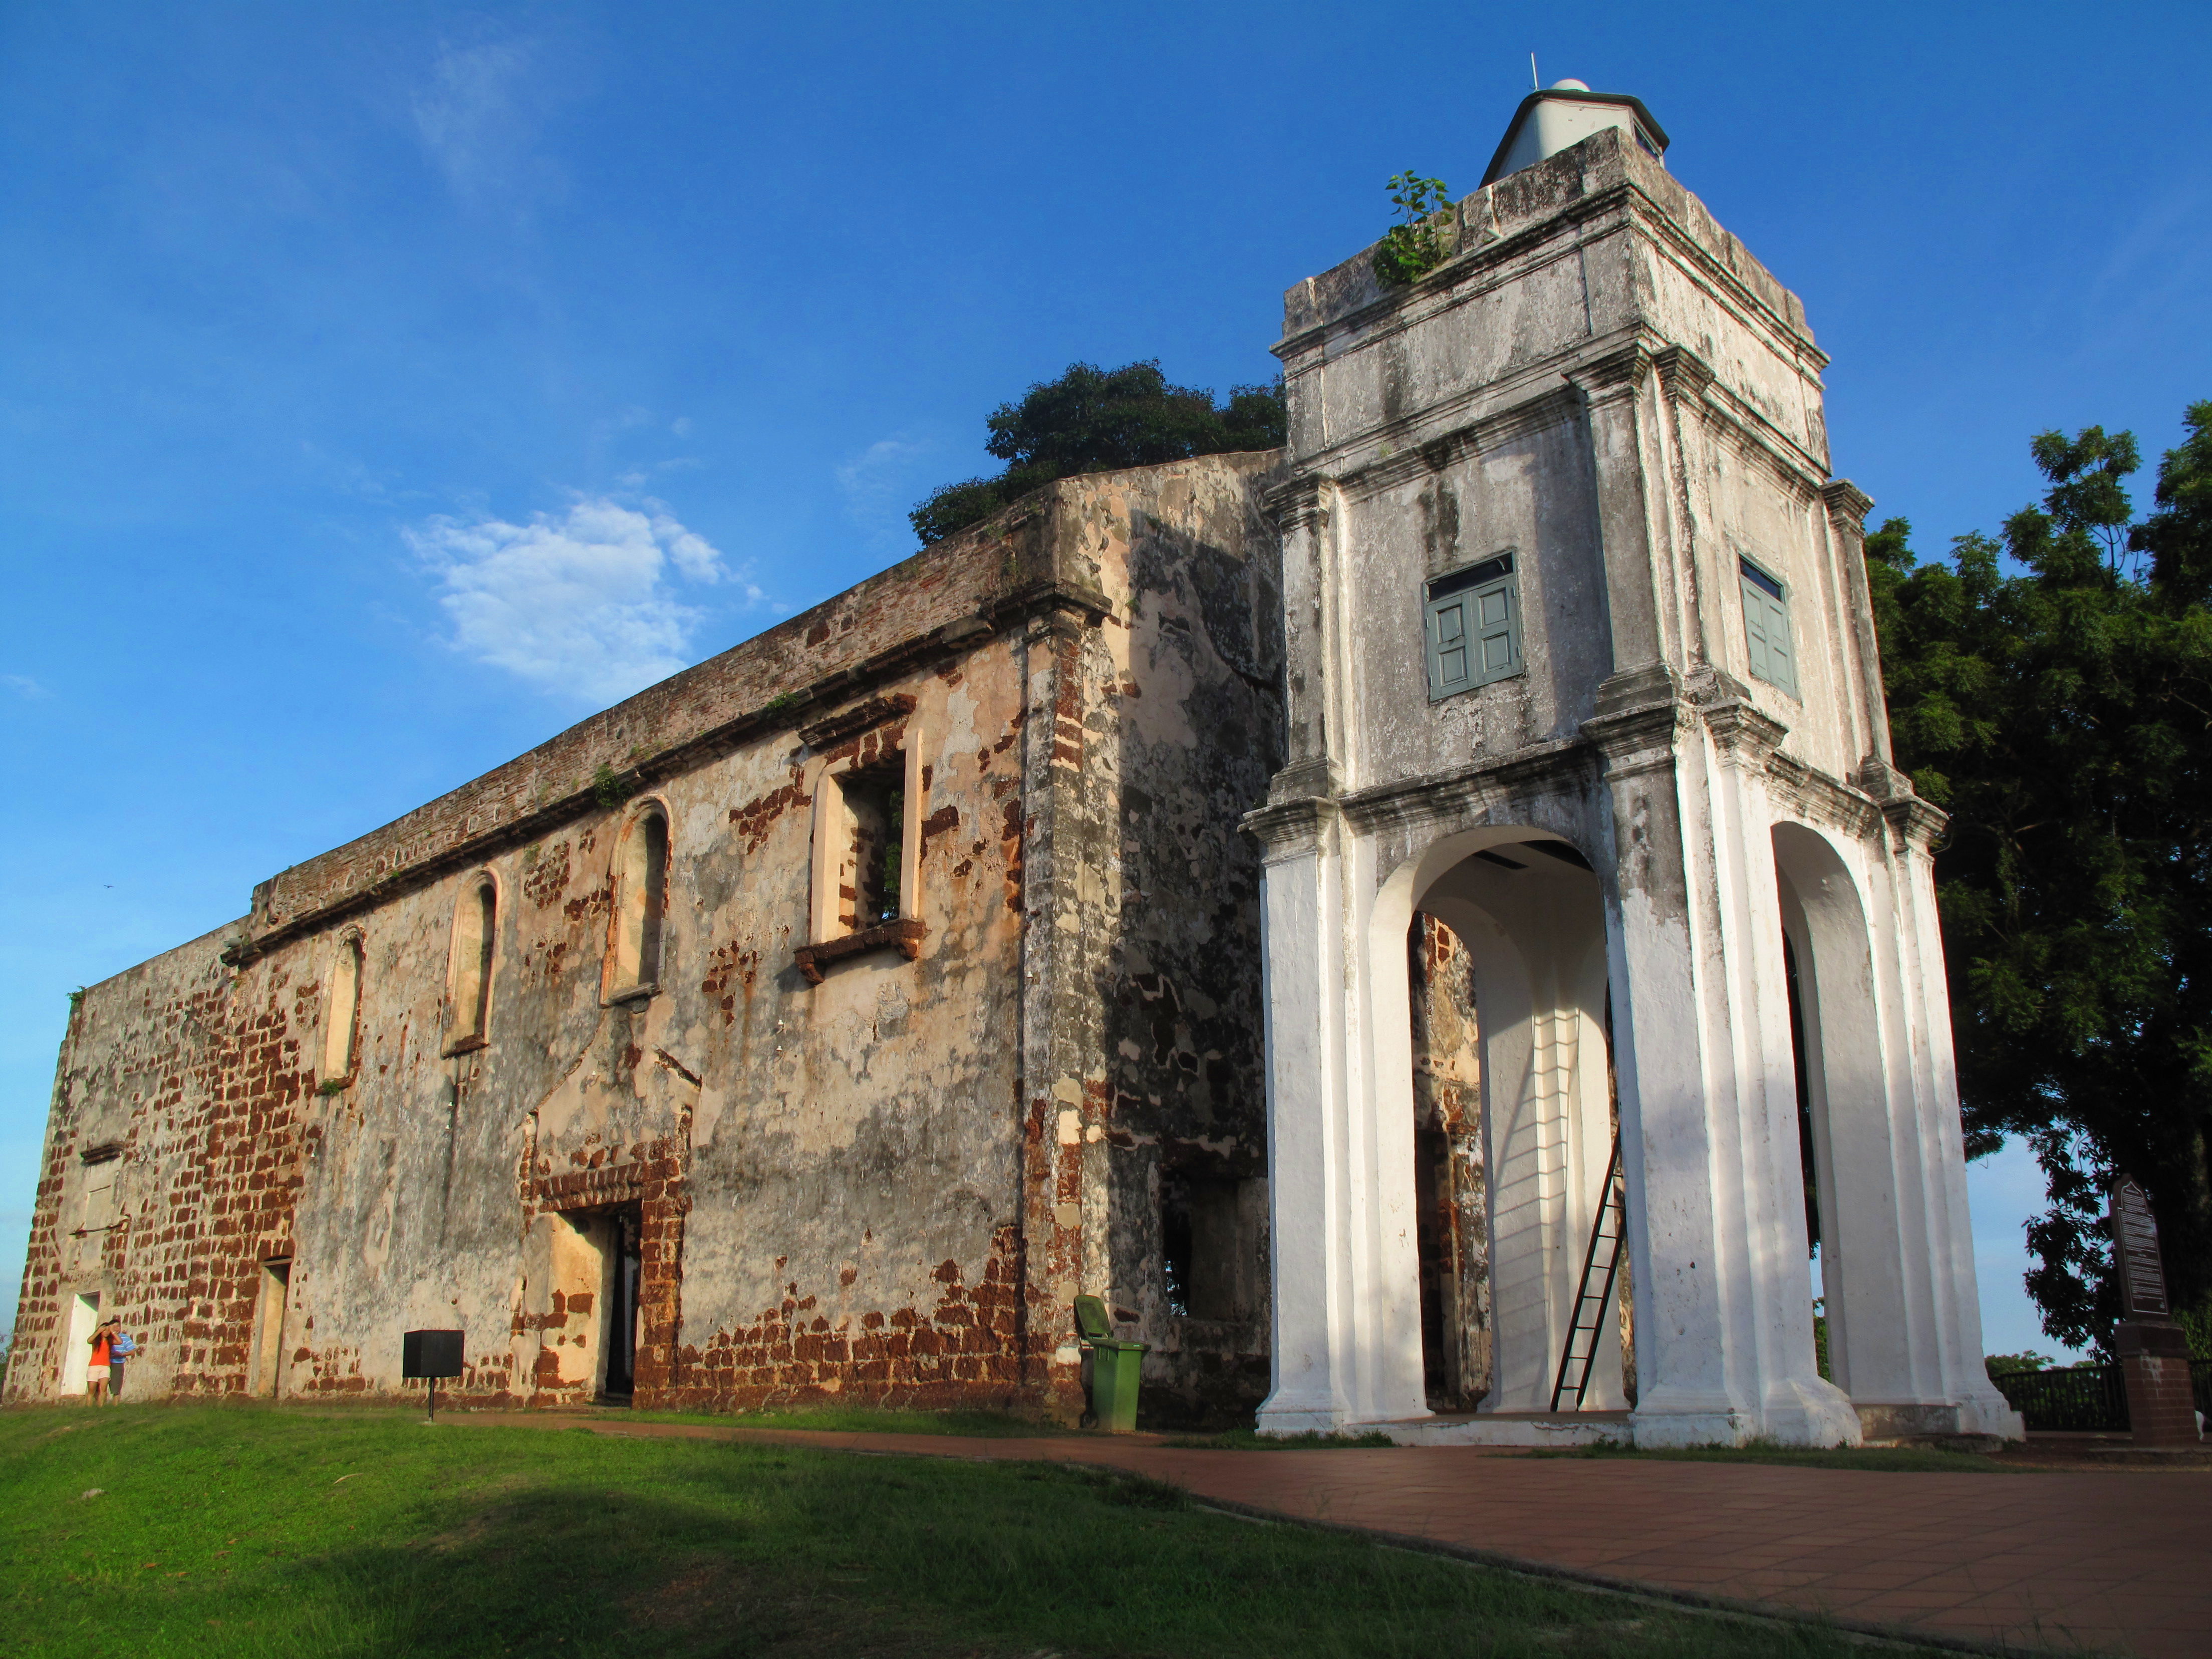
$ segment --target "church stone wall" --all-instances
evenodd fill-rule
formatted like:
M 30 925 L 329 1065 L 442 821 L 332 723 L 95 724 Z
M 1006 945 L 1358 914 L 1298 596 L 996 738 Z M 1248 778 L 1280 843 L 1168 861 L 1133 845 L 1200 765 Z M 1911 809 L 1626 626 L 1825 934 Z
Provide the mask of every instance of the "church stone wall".
M 61 1393 L 71 1306 L 90 1294 L 142 1338 L 131 1394 L 372 1397 L 399 1392 L 400 1334 L 423 1326 L 467 1333 L 459 1400 L 547 1405 L 590 1399 L 604 1373 L 612 1217 L 629 1217 L 639 1261 L 638 1402 L 740 1408 L 805 1398 L 1074 1409 L 1080 1371 L 1067 1303 L 1078 1291 L 1107 1295 L 1159 1348 L 1152 1372 L 1194 1413 L 1264 1384 L 1264 1284 L 1245 1273 L 1249 1317 L 1181 1337 L 1159 1305 L 1158 1169 L 1196 1158 L 1248 1182 L 1261 1168 L 1255 856 L 1233 830 L 1279 758 L 1272 541 L 1251 503 L 1273 459 L 1260 455 L 1072 480 L 599 716 L 401 820 L 261 884 L 248 918 L 88 990 L 64 1043 L 7 1398 Z M 797 953 L 814 939 L 824 770 L 912 755 L 910 934 L 806 969 Z M 655 992 L 627 997 L 609 975 L 624 842 L 647 811 L 668 825 L 664 964 Z M 456 921 L 486 878 L 498 894 L 488 1032 L 475 1044 L 453 1005 Z M 360 953 L 357 1051 L 349 1075 L 325 1075 L 342 957 Z M 1230 1248 L 1256 1264 L 1265 1239 L 1254 1231 Z

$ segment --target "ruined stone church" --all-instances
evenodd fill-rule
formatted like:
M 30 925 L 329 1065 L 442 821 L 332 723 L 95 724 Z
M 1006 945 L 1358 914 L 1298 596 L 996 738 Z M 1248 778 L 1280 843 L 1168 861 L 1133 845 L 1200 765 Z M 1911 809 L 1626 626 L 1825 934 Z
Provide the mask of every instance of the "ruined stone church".
M 1448 258 L 1410 285 L 1384 284 L 1365 250 L 1285 295 L 1286 447 L 1066 479 L 385 826 L 261 883 L 245 917 L 86 990 L 63 1042 L 5 1399 L 81 1396 L 90 1331 L 113 1314 L 140 1340 L 131 1396 L 398 1397 L 404 1331 L 464 1332 L 461 1401 L 738 1409 L 826 1401 L 1079 1413 L 1085 1358 L 1071 1303 L 1097 1294 L 1145 1357 L 1146 1404 L 1158 1420 L 1244 1420 L 1276 1432 L 1377 1425 L 1403 1441 L 1839 1442 L 2019 1429 L 1984 1375 L 1929 850 L 1942 821 L 1893 767 L 1861 548 L 1867 496 L 1830 474 L 1818 351 L 1799 303 L 1666 170 L 1666 135 L 1638 100 L 1565 82 L 1523 101 L 1480 189 L 1439 221 Z M 1807 1261 L 1818 1242 L 1829 1340 L 1818 1359 Z

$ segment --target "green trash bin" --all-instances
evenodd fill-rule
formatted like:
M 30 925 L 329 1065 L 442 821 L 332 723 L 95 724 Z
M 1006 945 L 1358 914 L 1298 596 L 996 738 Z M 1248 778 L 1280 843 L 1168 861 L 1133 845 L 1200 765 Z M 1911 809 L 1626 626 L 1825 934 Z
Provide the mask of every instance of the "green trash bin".
M 1074 1298 L 1074 1311 L 1081 1338 L 1091 1352 L 1091 1414 L 1097 1426 L 1115 1434 L 1134 1431 L 1143 1357 L 1150 1350 L 1146 1343 L 1115 1340 L 1105 1304 L 1097 1297 L 1080 1296 Z

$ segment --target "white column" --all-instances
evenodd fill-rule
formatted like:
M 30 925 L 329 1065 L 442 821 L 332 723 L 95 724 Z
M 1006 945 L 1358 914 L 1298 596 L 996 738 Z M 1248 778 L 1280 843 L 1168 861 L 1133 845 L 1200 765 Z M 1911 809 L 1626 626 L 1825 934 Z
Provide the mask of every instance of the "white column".
M 1246 825 L 1266 843 L 1263 902 L 1272 1299 L 1271 1391 L 1257 1416 L 1263 1434 L 1334 1429 L 1352 1414 L 1341 1357 L 1347 1342 L 1349 1275 L 1346 1214 L 1348 1190 L 1342 1158 L 1344 1132 L 1340 866 L 1335 812 L 1327 802 L 1310 799 L 1261 810 Z
M 1412 915 L 1411 872 L 1401 872 L 1384 902 L 1373 838 L 1354 832 L 1344 836 L 1345 930 L 1346 1154 L 1351 1328 L 1348 1399 L 1356 1421 L 1402 1421 L 1427 1416 L 1420 1316 L 1415 1139 L 1407 941 Z
M 1630 1249 L 1636 1288 L 1638 1398 L 1633 1422 L 1638 1444 L 1738 1443 L 1761 1434 L 1788 1443 L 1856 1443 L 1858 1423 L 1841 1393 L 1819 1378 L 1814 1364 L 1787 1012 L 1767 813 L 1737 760 L 1699 728 L 1701 717 L 1661 675 L 1624 676 L 1587 728 L 1606 751 L 1613 838 L 1607 886 Z M 1759 741 L 1756 727 L 1727 733 L 1729 744 Z
M 1895 954 L 1905 1021 L 1898 1037 L 1909 1045 L 1911 1091 L 1894 1106 L 1901 1146 L 1917 1152 L 1916 1181 L 1911 1185 L 1917 1253 L 1906 1258 L 1908 1279 L 1923 1308 L 1925 1361 L 1916 1367 L 1923 1397 L 1956 1406 L 1954 1431 L 2023 1437 L 2025 1425 L 1990 1382 L 1984 1365 L 1976 1268 L 1966 1185 L 1963 1137 L 1944 963 L 1929 848 L 1942 820 L 1917 798 L 1885 805 L 1893 832 L 1889 865 L 1895 909 Z

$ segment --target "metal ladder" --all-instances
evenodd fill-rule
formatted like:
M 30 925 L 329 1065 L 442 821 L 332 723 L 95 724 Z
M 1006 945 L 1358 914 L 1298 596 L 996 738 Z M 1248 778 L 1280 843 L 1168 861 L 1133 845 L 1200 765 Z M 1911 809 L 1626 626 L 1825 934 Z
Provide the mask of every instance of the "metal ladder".
M 1571 1388 L 1573 1410 L 1580 1410 L 1615 1282 L 1625 1230 L 1625 1202 L 1620 1183 L 1621 1147 L 1616 1129 L 1599 1207 L 1593 1224 L 1572 1319 L 1557 1374 L 1549 1409 L 1557 1413 Z

